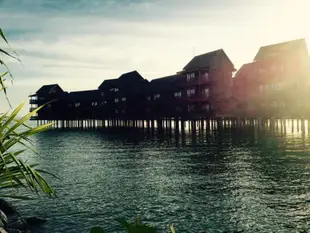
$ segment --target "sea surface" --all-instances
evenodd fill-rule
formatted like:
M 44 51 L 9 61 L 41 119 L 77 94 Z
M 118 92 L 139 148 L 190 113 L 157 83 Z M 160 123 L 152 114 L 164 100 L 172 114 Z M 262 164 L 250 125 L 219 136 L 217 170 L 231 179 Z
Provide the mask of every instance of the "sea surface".
M 310 158 L 309 147 L 310 139 L 308 121 L 304 125 L 299 121 L 288 120 L 283 123 L 275 122 L 266 125 L 224 126 L 195 131 L 187 129 L 182 133 L 174 130 L 116 129 L 87 130 L 83 129 L 55 129 L 33 136 L 34 146 L 41 156 L 29 153 L 25 155 L 29 162 L 39 163 L 40 167 L 58 176 L 59 180 L 46 176 L 57 192 L 58 198 L 50 199 L 42 196 L 33 200 L 13 202 L 24 216 L 40 216 L 49 220 L 44 226 L 38 229 L 34 233 L 87 233 L 92 226 L 102 226 L 106 232 L 124 232 L 114 219 L 123 218 L 131 222 L 136 215 L 140 215 L 143 222 L 156 226 L 160 232 L 169 232 L 169 224 L 173 223 L 178 233 L 223 232 L 247 232 L 251 233 L 270 232 L 308 232 L 310 228 Z

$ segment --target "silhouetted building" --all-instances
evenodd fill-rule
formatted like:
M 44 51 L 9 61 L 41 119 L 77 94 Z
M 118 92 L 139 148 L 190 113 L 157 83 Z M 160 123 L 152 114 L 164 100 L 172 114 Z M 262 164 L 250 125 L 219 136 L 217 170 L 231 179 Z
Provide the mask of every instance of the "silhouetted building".
M 70 92 L 68 96 L 68 118 L 72 120 L 83 119 L 97 119 L 98 117 L 98 113 L 100 101 L 100 95 L 99 90 L 87 90 L 85 91 L 80 91 Z
M 178 100 L 182 97 L 181 94 L 182 90 L 175 84 L 178 78 L 178 75 L 172 75 L 170 76 L 154 79 L 150 82 L 148 95 L 147 97 L 148 105 L 147 110 L 149 118 L 172 117 L 179 117 L 183 116 L 183 108 L 182 104 Z
M 48 120 L 55 120 L 110 119 L 133 120 L 171 118 L 193 119 L 200 118 L 227 117 L 295 117 L 310 116 L 310 106 L 308 102 L 310 95 L 310 61 L 305 39 L 290 41 L 261 47 L 257 53 L 253 62 L 244 65 L 239 69 L 234 78 L 232 77 L 235 70 L 234 65 L 222 49 L 196 56 L 187 63 L 182 71 L 170 76 L 154 79 L 150 82 L 142 77 L 137 71 L 130 72 L 122 74 L 119 78 L 106 80 L 95 90 L 80 91 L 68 93 L 63 91 L 59 85 L 55 84 L 42 86 L 35 94 L 30 96 L 30 111 L 38 106 L 48 103 L 33 119 Z
M 309 95 L 309 65 L 309 58 L 306 43 L 304 39 L 298 40 L 290 41 L 272 45 L 261 47 L 255 57 L 253 62 L 242 66 L 237 73 L 233 80 L 234 84 L 234 95 L 240 100 L 236 107 L 235 115 L 276 117 L 301 116 L 310 113 L 308 101 Z
M 118 79 L 114 79 L 106 80 L 98 87 L 100 94 L 101 98 L 99 112 L 100 119 L 111 118 L 127 119 L 145 118 L 147 111 L 146 112 L 148 86 L 149 82 L 145 79 L 136 71 L 126 73 L 122 74 Z
M 43 105 L 46 104 L 46 106 L 41 109 L 36 115 L 31 118 L 33 119 L 56 120 L 65 118 L 65 114 L 64 109 L 66 112 L 67 108 L 67 99 L 68 93 L 63 91 L 63 89 L 57 84 L 52 84 L 50 85 L 46 85 L 42 86 L 39 90 L 37 90 L 35 94 L 29 96 L 30 98 L 29 102 L 30 106 L 30 111 L 32 111 L 38 107 Z
M 187 108 L 182 110 L 196 117 L 205 117 L 207 116 L 212 117 L 225 115 L 230 106 L 227 104 L 232 94 L 232 75 L 235 69 L 233 64 L 224 51 L 222 49 L 197 56 L 196 56 L 186 65 L 182 71 L 178 73 L 179 77 L 177 83 L 178 86 L 182 88 L 181 94 L 181 98 L 186 107 Z M 176 98 L 178 98 L 180 94 L 176 94 Z

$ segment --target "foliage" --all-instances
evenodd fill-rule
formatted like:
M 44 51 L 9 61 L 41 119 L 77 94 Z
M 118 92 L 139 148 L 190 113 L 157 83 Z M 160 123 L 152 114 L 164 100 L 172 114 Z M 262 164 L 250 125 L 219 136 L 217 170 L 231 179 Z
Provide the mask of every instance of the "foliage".
M 31 116 L 35 115 L 43 106 L 36 109 L 19 119 L 20 112 L 25 104 L 25 102 L 21 104 L 14 110 L 0 115 L 0 192 L 0 198 L 8 197 L 18 199 L 28 199 L 28 196 L 4 195 L 3 191 L 7 189 L 23 187 L 31 190 L 37 193 L 40 191 L 50 196 L 55 196 L 55 192 L 41 174 L 48 173 L 36 168 L 37 164 L 29 164 L 23 161 L 20 157 L 27 150 L 31 150 L 35 152 L 32 148 L 32 142 L 30 138 L 31 136 L 47 129 L 51 124 L 42 125 L 34 128 L 26 124 Z M 4 91 L 4 95 L 7 99 L 7 90 L 5 77 L 9 76 L 13 78 L 10 70 L 2 58 L 7 57 L 19 60 L 17 57 L 17 53 L 11 48 L 3 32 L 0 27 L 0 37 L 11 50 L 13 51 L 14 55 L 5 50 L 0 48 L 0 68 L 4 68 L 5 71 L 0 75 L 0 91 Z
M 142 224 L 142 223 L 139 216 L 137 216 L 134 223 L 128 223 L 126 220 L 122 219 L 117 219 L 116 221 L 120 223 L 121 227 L 122 225 L 128 233 L 156 233 L 157 231 L 157 229 L 155 227 L 144 224 Z M 99 227 L 92 227 L 89 233 L 104 233 L 104 232 L 103 228 Z M 170 229 L 171 233 L 176 233 L 176 232 L 172 223 L 170 226 Z

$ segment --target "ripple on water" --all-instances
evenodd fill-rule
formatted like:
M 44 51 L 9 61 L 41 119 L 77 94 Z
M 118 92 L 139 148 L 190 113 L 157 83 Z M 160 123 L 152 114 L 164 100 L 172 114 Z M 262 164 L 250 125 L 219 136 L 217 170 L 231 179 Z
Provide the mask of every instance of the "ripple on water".
M 138 130 L 122 131 L 53 131 L 42 133 L 34 137 L 35 147 L 42 156 L 26 155 L 29 161 L 41 163 L 41 167 L 57 175 L 60 179 L 51 181 L 58 193 L 59 199 L 53 200 L 42 198 L 16 203 L 23 214 L 32 215 L 39 215 L 48 219 L 47 225 L 37 231 L 41 233 L 86 232 L 93 225 L 103 225 L 107 232 L 122 231 L 114 219 L 120 217 L 131 219 L 139 213 L 145 221 L 167 231 L 169 223 L 174 223 L 178 232 L 264 232 L 292 232 L 302 229 L 309 229 L 310 217 L 310 158 L 308 148 L 310 142 L 308 134 L 295 134 L 262 129 L 236 129 L 232 128 L 206 132 L 195 135 L 169 135 L 157 132 L 152 134 Z

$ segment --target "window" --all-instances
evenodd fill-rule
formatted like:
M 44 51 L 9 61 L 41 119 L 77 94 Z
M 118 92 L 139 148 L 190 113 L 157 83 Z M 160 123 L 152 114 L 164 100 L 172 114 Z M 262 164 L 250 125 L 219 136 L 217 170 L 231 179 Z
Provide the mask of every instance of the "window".
M 275 65 L 271 65 L 270 68 L 271 71 L 276 71 L 277 70 L 277 66 Z
M 187 74 L 187 81 L 190 81 L 191 77 L 190 74 Z
M 203 96 L 208 97 L 209 97 L 210 93 L 210 89 L 209 88 L 205 88 L 205 90 L 204 88 L 202 94 L 203 92 Z
M 286 103 L 282 101 L 282 102 L 279 103 L 279 107 L 285 108 L 286 107 Z
M 282 83 L 275 83 L 274 85 L 274 89 L 277 90 L 282 90 Z
M 92 102 L 92 106 L 97 106 L 99 104 L 96 102 Z
M 119 110 L 117 109 L 115 109 L 115 113 L 118 114 L 119 112 Z
M 44 97 L 39 97 L 39 100 L 44 100 Z
M 208 104 L 204 104 L 202 107 L 203 110 L 208 112 L 209 110 L 210 112 L 210 105 Z
M 117 88 L 111 88 L 110 91 L 113 92 L 118 92 L 120 90 Z
M 248 103 L 248 108 L 252 108 L 253 106 L 253 102 L 250 100 Z
M 118 103 L 119 101 L 119 99 L 117 98 L 113 100 L 115 101 L 113 102 Z
M 273 101 L 272 103 L 272 107 L 277 108 L 278 106 L 278 105 L 277 101 Z
M 124 103 L 126 101 L 126 97 L 123 97 L 122 100 Z
M 278 56 L 280 54 L 276 52 L 270 52 L 269 51 L 268 56 L 272 57 L 273 56 Z
M 160 94 L 155 94 L 154 96 L 154 100 L 159 99 L 160 98 Z
M 188 112 L 193 112 L 195 110 L 195 106 L 193 105 L 188 105 Z
M 259 67 L 258 72 L 261 74 L 265 73 L 265 70 L 261 68 L 260 69 Z
M 75 102 L 75 107 L 79 107 L 80 105 L 80 103 L 78 101 L 76 104 Z
M 101 96 L 104 96 L 104 92 L 101 92 Z
M 180 113 L 181 111 L 182 113 L 182 108 L 180 107 L 176 107 L 176 112 Z
M 209 79 L 209 73 L 207 72 L 205 73 L 204 73 L 202 77 L 203 77 L 204 80 L 208 81 Z
M 181 98 L 182 97 L 182 93 L 180 92 L 175 92 L 174 95 L 176 98 Z
M 187 74 L 186 77 L 187 77 L 187 81 L 189 81 L 195 78 L 195 73 L 190 73 L 192 74 Z
M 151 98 L 150 95 L 149 97 L 148 95 L 147 100 L 149 100 L 150 102 Z
M 188 89 L 187 92 L 187 96 L 189 97 L 195 94 L 195 88 L 191 88 L 193 89 Z

